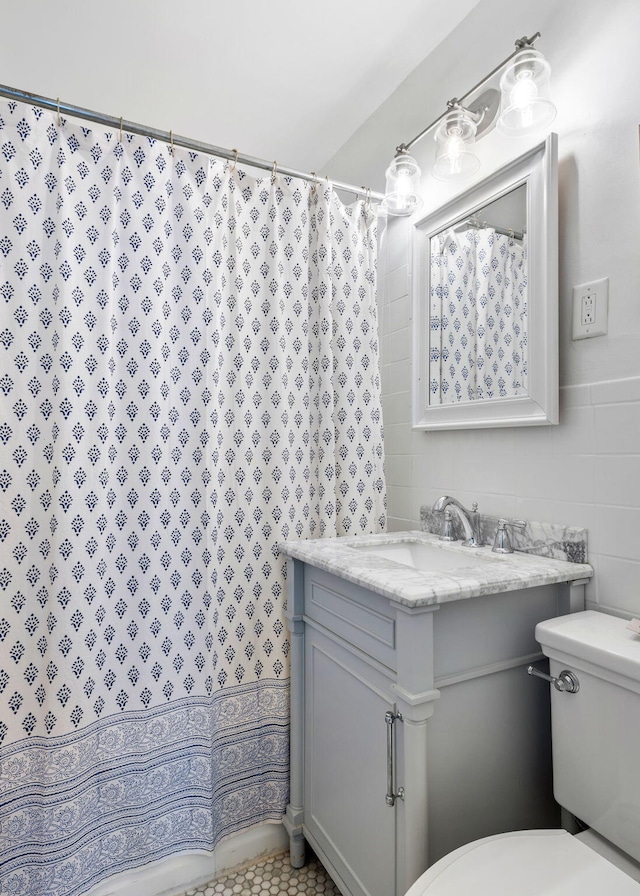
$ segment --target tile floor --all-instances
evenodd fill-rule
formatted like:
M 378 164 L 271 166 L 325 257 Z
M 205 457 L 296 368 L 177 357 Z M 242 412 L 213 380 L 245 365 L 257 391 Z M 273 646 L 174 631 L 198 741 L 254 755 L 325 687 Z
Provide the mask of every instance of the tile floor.
M 341 896 L 337 888 L 315 856 L 311 854 L 307 864 L 301 869 L 292 869 L 287 852 L 273 857 L 268 857 L 249 866 L 244 866 L 237 870 L 224 872 L 216 879 L 200 886 L 186 891 L 183 896 L 278 896 L 283 893 L 289 896 Z

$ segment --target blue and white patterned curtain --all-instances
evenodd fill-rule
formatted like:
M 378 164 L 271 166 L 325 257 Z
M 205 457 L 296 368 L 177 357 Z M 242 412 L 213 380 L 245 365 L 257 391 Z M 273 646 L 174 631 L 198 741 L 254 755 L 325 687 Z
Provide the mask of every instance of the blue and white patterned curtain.
M 140 138 L 96 131 L 27 105 L 0 104 L 0 344 L 2 348 L 0 438 L 0 850 L 2 892 L 14 896 L 78 896 L 109 875 L 182 850 L 212 848 L 224 834 L 282 815 L 288 792 L 288 641 L 283 615 L 286 572 L 276 544 L 283 539 L 375 532 L 384 528 L 384 489 L 375 291 L 375 220 L 366 203 L 345 207 L 333 192 L 283 177 L 256 179 L 217 160 Z
M 514 397 L 528 392 L 527 281 L 527 256 L 526 235 L 522 241 L 496 232 L 492 227 L 474 228 L 459 233 L 452 229 L 432 238 L 430 292 L 430 403 L 435 404 L 453 403 L 486 398 Z

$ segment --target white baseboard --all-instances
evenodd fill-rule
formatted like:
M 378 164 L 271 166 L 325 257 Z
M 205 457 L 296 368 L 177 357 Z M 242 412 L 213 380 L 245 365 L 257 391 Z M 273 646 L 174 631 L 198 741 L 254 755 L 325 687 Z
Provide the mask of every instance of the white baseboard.
M 228 836 L 221 841 L 213 852 L 203 851 L 181 854 L 157 861 L 133 870 L 116 874 L 92 889 L 86 896 L 129 896 L 134 893 L 138 896 L 177 896 L 186 890 L 200 885 L 218 876 L 224 871 L 247 863 L 260 857 L 284 851 L 288 846 L 288 837 L 282 824 L 267 822 Z

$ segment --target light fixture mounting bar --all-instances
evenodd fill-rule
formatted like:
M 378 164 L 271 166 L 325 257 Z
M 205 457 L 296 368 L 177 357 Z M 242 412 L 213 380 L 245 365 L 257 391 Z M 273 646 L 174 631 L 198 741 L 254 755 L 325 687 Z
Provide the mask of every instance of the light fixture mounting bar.
M 476 126 L 476 139 L 492 130 L 495 124 L 500 105 L 500 91 L 494 88 L 489 88 L 467 106 L 463 105 L 457 98 L 448 101 L 447 105 L 448 111 L 461 110 L 467 113 Z
M 523 48 L 532 46 L 541 35 L 539 31 L 530 37 L 523 37 L 515 41 L 516 49 L 491 71 L 462 96 L 461 99 L 454 101 L 461 105 L 473 94 L 482 87 L 503 69 Z M 435 119 L 418 134 L 408 142 L 400 145 L 403 150 L 408 150 L 442 121 L 450 111 L 449 105 L 446 111 Z M 472 103 L 469 108 L 473 111 L 477 111 L 477 103 Z M 486 132 L 489 128 L 486 125 L 481 132 Z M 483 98 L 481 96 L 477 102 Z

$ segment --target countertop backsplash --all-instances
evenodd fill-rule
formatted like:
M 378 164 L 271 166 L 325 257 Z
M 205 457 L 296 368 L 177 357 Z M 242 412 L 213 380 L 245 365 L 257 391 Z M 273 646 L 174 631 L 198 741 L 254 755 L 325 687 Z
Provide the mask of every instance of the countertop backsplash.
M 508 532 L 514 550 L 540 556 L 577 563 L 588 563 L 587 542 L 587 529 L 545 522 L 527 521 L 524 529 L 509 527 Z M 435 534 L 441 534 L 443 522 L 443 514 L 432 510 L 430 506 L 422 506 L 420 511 L 421 527 L 422 531 Z M 482 544 L 492 546 L 498 524 L 499 518 L 479 513 L 480 538 Z M 455 538 L 463 538 L 462 526 L 454 513 L 452 519 Z

